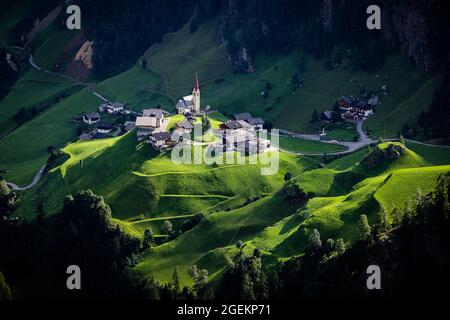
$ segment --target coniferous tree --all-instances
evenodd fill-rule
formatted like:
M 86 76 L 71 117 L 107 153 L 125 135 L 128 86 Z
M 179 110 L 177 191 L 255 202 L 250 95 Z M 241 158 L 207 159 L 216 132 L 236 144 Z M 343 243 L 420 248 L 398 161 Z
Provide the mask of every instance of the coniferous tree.
M 371 232 L 371 228 L 369 224 L 367 216 L 364 214 L 360 215 L 359 226 L 360 239 L 364 241 L 368 240 L 370 238 Z

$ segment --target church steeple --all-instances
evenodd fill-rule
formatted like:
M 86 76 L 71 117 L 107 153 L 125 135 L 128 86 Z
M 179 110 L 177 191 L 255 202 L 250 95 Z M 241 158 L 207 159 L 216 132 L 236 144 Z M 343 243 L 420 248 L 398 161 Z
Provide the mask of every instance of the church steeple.
M 199 85 L 197 71 L 195 74 L 194 87 L 192 92 L 193 98 L 193 110 L 196 112 L 200 112 L 200 90 Z
M 199 90 L 198 76 L 196 71 L 195 75 L 194 90 L 197 91 Z

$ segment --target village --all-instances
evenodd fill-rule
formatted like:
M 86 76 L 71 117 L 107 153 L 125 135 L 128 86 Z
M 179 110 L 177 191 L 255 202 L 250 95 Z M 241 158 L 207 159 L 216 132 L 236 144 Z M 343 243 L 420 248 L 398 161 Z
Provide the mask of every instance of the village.
M 258 133 L 263 130 L 265 122 L 261 117 L 254 117 L 248 112 L 233 114 L 231 118 L 212 129 L 210 123 L 206 129 L 201 125 L 203 120 L 209 121 L 207 114 L 211 113 L 209 105 L 202 110 L 200 102 L 200 88 L 197 74 L 196 73 L 192 93 L 179 99 L 172 114 L 158 106 L 154 108 L 144 109 L 140 112 L 136 112 L 119 102 L 106 102 L 101 104 L 96 111 L 74 116 L 73 121 L 78 124 L 79 134 L 79 139 L 85 141 L 120 136 L 135 129 L 137 141 L 148 143 L 156 150 L 162 152 L 170 149 L 180 143 L 203 143 L 223 152 L 232 151 L 237 151 L 247 154 L 261 153 L 271 148 L 271 144 L 266 135 L 260 138 Z M 354 122 L 363 121 L 374 114 L 374 109 L 381 103 L 377 93 L 366 94 L 364 101 L 354 96 L 343 96 L 335 102 L 331 110 L 324 111 L 320 115 L 320 122 L 329 123 L 344 120 L 344 122 Z M 206 134 L 203 130 L 208 130 L 215 139 L 207 141 L 201 139 Z M 325 126 L 319 134 L 321 140 L 326 140 Z M 197 127 L 201 133 L 199 137 L 194 137 L 194 133 L 198 132 Z M 380 91 L 386 94 L 386 88 L 382 87 Z M 172 124 L 173 118 L 179 120 Z
M 202 118 L 207 118 L 208 110 L 201 110 L 200 99 L 200 88 L 198 78 L 196 74 L 192 94 L 181 98 L 177 103 L 173 115 L 159 107 L 146 109 L 141 112 L 135 112 L 119 102 L 109 103 L 103 103 L 99 106 L 97 111 L 74 116 L 73 121 L 78 124 L 78 128 L 82 128 L 78 139 L 85 141 L 119 136 L 135 129 L 137 141 L 148 143 L 156 150 L 162 152 L 170 149 L 180 143 L 195 143 L 194 134 L 196 127 L 202 131 Z M 263 118 L 255 118 L 249 112 L 233 114 L 232 119 L 220 124 L 219 128 L 209 128 L 213 140 L 205 143 L 218 150 L 219 146 L 222 152 L 237 151 L 247 154 L 260 153 L 270 148 L 270 140 L 259 138 L 257 133 L 263 129 L 264 122 Z M 169 129 L 171 117 L 181 118 Z M 202 132 L 201 136 L 208 133 Z

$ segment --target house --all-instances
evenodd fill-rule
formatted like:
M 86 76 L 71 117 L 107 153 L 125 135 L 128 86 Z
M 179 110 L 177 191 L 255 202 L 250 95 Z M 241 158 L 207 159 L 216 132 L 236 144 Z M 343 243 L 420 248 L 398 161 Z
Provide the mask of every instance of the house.
M 185 120 L 182 121 L 176 124 L 176 128 L 179 129 L 183 129 L 179 132 L 186 132 L 190 133 L 194 127 L 190 122 L 185 119 Z
M 152 134 L 156 127 L 156 117 L 138 117 L 136 118 L 136 122 L 135 124 L 137 128 L 137 137 L 138 141 L 140 141 L 148 137 Z
M 168 132 L 163 131 L 165 132 L 158 132 L 151 135 L 149 140 L 153 147 L 160 150 L 169 147 L 171 142 L 171 134 Z
M 90 125 L 96 123 L 100 121 L 101 117 L 99 113 L 97 112 L 93 112 L 91 113 L 87 113 L 83 115 L 83 122 Z
M 250 118 L 252 118 L 251 114 L 247 112 L 245 113 L 238 113 L 233 115 L 234 120 L 238 121 L 241 120 L 245 121 Z
M 97 132 L 105 134 L 110 133 L 112 131 L 113 127 L 112 125 L 107 123 L 102 122 L 98 124 L 97 128 Z
M 254 127 L 247 122 L 243 120 L 238 120 L 236 121 L 240 124 L 238 125 L 241 125 L 241 128 L 247 130 L 252 130 L 253 128 Z
M 93 134 L 89 133 L 84 133 L 80 135 L 79 138 L 80 140 L 84 141 L 88 141 L 93 139 Z
M 108 137 L 107 135 L 103 133 L 98 132 L 94 134 L 93 137 L 95 139 L 103 139 Z
M 193 90 L 191 95 L 185 96 L 177 102 L 176 109 L 178 114 L 185 114 L 189 112 L 199 113 L 200 111 L 200 91 L 197 73 L 196 73 L 195 77 Z
M 258 117 L 259 118 L 251 118 L 253 117 L 246 119 L 246 122 L 250 124 L 254 129 L 258 131 L 263 129 L 264 121 L 263 119 Z
M 225 123 L 221 124 L 220 127 L 223 130 L 235 130 L 240 129 L 242 128 L 241 124 L 237 121 L 233 120 L 230 120 Z
M 142 115 L 144 117 L 151 117 L 156 119 L 156 127 L 160 127 L 163 119 L 164 118 L 164 114 L 162 109 L 144 109 Z
M 233 115 L 233 117 L 236 121 L 240 122 L 244 121 L 246 122 L 256 130 L 260 130 L 263 129 L 264 121 L 262 118 L 254 118 L 250 113 L 246 112 L 244 113 L 238 113 Z
M 270 148 L 271 146 L 271 141 L 268 139 L 266 139 L 258 138 L 258 151 L 261 152 L 262 152 Z
M 132 121 L 126 121 L 123 126 L 125 131 L 128 132 L 132 130 L 136 127 L 136 123 Z
M 372 95 L 368 100 L 367 105 L 370 107 L 374 107 L 379 105 L 380 103 L 378 95 Z
M 346 109 L 352 106 L 355 102 L 355 98 L 352 96 L 342 96 L 341 99 L 338 100 L 339 107 L 342 109 Z
M 101 112 L 106 112 L 110 114 L 116 114 L 121 112 L 124 110 L 124 106 L 122 103 L 118 102 L 113 102 L 115 103 L 104 103 L 100 105 L 98 109 L 100 113 Z

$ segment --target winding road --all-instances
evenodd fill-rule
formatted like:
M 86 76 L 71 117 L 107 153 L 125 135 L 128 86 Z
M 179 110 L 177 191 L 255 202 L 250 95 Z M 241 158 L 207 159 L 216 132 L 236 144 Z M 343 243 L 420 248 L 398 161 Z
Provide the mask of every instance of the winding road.
M 29 185 L 22 187 L 20 187 L 13 183 L 9 182 L 6 183 L 11 190 L 18 191 L 24 191 L 33 188 L 39 181 L 43 175 L 47 164 L 44 164 L 39 170 L 34 177 L 32 181 Z
M 343 151 L 327 153 L 329 155 L 343 155 L 352 153 L 376 142 L 376 141 L 367 136 L 362 129 L 363 121 L 358 121 L 357 123 L 356 129 L 359 135 L 359 140 L 354 142 L 346 141 L 337 141 L 338 146 L 339 145 L 345 146 L 347 149 Z M 62 77 L 73 81 L 77 84 L 85 85 L 91 93 L 103 101 L 110 103 L 108 99 L 93 89 L 94 85 L 93 83 L 89 83 L 81 82 L 69 76 L 44 69 L 36 64 L 32 55 L 30 53 L 29 63 L 32 67 L 40 71 Z M 11 182 L 7 182 L 7 184 L 13 191 L 24 191 L 33 188 L 38 183 L 45 173 L 45 168 L 47 164 L 44 164 L 38 171 L 29 185 L 21 187 Z M 297 138 L 325 143 L 330 143 L 320 139 L 320 135 L 316 134 L 303 134 L 281 129 L 279 129 L 280 135 L 285 136 L 289 136 Z M 320 156 L 324 153 L 304 153 L 287 150 L 282 148 L 278 148 L 280 151 L 297 155 L 312 156 Z M 409 139 L 405 139 L 405 141 L 432 147 L 446 148 L 450 148 L 450 146 L 435 145 Z M 166 80 L 163 73 L 162 76 L 167 87 Z M 396 139 L 386 139 L 391 141 L 398 140 Z

